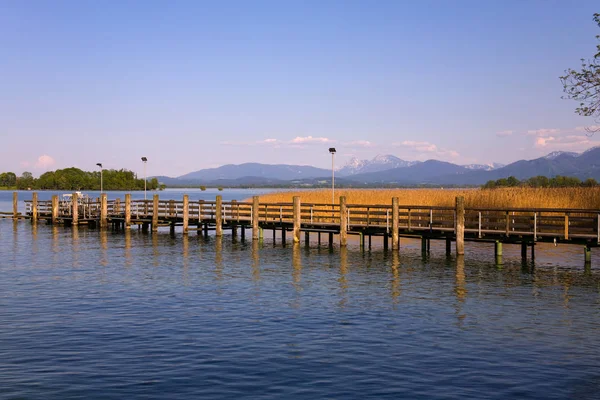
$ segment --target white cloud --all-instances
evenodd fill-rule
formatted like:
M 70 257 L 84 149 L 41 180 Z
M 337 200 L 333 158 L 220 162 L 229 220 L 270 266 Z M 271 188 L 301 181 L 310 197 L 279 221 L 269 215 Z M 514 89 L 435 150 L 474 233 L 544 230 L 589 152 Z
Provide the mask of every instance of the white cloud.
M 51 156 L 47 155 L 44 155 L 40 156 L 35 164 L 35 168 L 40 169 L 48 169 L 55 164 L 55 161 Z
M 374 145 L 375 144 L 371 142 L 366 140 L 359 140 L 357 141 L 353 141 L 346 144 L 346 145 L 350 146 L 363 147 L 373 147 Z
M 530 130 L 527 131 L 527 135 L 529 135 L 541 137 L 545 137 L 559 134 L 560 133 L 560 129 L 554 129 L 542 128 L 544 129 Z
M 274 143 L 278 141 L 279 140 L 272 138 L 268 138 L 270 139 L 266 139 L 265 138 L 264 143 Z
M 410 148 L 413 151 L 429 157 L 451 158 L 455 158 L 459 157 L 459 153 L 453 150 L 438 147 L 438 146 L 429 142 L 423 141 L 405 141 L 398 143 L 393 143 L 394 146 L 398 146 Z
M 496 136 L 501 137 L 511 136 L 514 132 L 511 130 L 504 130 L 506 131 L 501 131 L 496 133 Z
M 551 137 L 539 137 L 537 138 L 534 146 L 538 148 L 546 147 L 549 143 L 555 141 L 555 138 L 550 136 Z
M 308 136 L 304 137 L 296 136 L 291 142 L 295 144 L 319 143 L 331 143 L 332 141 L 333 140 L 327 138 L 321 137 L 316 137 Z

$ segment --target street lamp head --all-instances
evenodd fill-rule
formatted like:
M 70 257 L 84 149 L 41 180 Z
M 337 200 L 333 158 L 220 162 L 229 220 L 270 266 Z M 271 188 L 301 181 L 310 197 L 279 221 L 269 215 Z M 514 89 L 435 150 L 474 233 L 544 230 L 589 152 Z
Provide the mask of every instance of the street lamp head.
M 144 162 L 148 161 L 147 160 L 147 158 L 145 157 L 141 157 L 141 160 Z
M 336 149 L 332 147 L 333 148 L 329 148 L 329 152 L 333 154 L 334 153 L 336 153 Z
M 102 164 L 103 163 L 97 163 L 96 165 L 101 168 L 103 167 Z

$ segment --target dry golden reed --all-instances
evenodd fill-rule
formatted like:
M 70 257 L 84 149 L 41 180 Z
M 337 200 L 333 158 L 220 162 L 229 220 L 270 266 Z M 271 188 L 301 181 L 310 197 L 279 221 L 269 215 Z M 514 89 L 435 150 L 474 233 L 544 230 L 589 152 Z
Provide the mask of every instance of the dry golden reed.
M 555 208 L 596 209 L 600 208 L 600 187 L 577 187 L 575 188 L 509 188 L 487 189 L 335 189 L 335 198 L 338 203 L 340 196 L 346 196 L 348 204 L 391 204 L 392 197 L 399 197 L 399 205 L 436 206 L 454 206 L 456 196 L 465 196 L 465 207 L 500 208 Z M 322 203 L 331 204 L 332 198 L 332 193 L 330 189 L 315 190 L 287 191 L 264 194 L 260 196 L 260 203 L 290 203 L 295 195 L 300 197 L 302 203 Z

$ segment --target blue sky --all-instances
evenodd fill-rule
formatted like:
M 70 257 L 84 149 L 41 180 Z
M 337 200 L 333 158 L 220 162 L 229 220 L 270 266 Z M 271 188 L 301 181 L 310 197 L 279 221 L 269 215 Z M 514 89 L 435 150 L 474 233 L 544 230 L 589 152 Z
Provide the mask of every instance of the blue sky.
M 591 16 L 600 9 L 597 1 L 508 0 L 488 1 L 241 1 L 4 1 L 0 2 L 0 121 L 1 143 L 0 171 L 30 171 L 37 176 L 45 171 L 74 166 L 91 171 L 99 161 L 107 168 L 127 168 L 142 174 L 141 156 L 148 157 L 148 175 L 178 176 L 199 169 L 246 162 L 302 164 L 330 168 L 329 146 L 337 147 L 336 165 L 340 166 L 353 157 L 367 160 L 379 154 L 392 154 L 407 160 L 439 159 L 460 164 L 516 161 L 538 157 L 555 150 L 580 151 L 600 144 L 600 136 L 587 137 L 583 128 L 595 121 L 574 114 L 575 101 L 563 100 L 559 77 L 567 67 L 578 68 L 580 59 L 593 56 L 599 31 Z

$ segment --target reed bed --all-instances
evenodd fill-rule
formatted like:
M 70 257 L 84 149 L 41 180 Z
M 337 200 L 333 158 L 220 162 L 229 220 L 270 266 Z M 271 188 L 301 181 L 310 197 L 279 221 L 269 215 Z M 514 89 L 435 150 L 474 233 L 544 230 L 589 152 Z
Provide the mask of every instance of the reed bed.
M 336 204 L 341 196 L 346 196 L 348 204 L 391 204 L 392 197 L 399 197 L 399 205 L 436 206 L 454 206 L 456 196 L 463 196 L 465 200 L 465 207 L 498 208 L 561 208 L 584 209 L 600 209 L 600 187 L 552 188 L 520 188 L 476 189 L 335 189 Z M 300 196 L 302 203 L 309 203 L 332 204 L 332 193 L 330 189 L 276 192 L 260 195 L 260 203 L 291 203 L 294 196 Z

